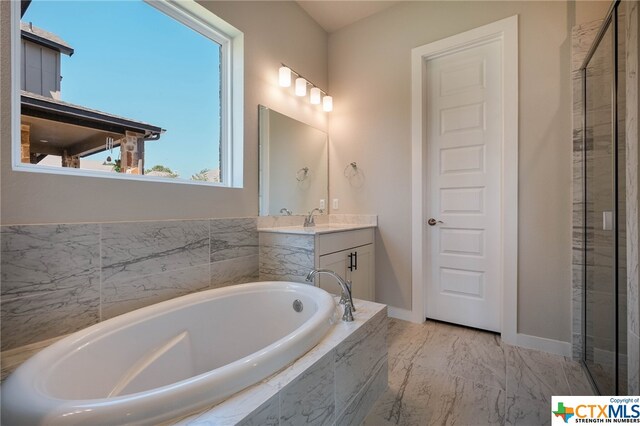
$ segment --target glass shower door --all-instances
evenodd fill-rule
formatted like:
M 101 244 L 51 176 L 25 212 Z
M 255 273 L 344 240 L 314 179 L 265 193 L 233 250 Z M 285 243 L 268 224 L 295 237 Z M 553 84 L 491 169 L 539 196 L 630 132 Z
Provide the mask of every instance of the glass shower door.
M 584 164 L 585 230 L 585 279 L 584 362 L 600 394 L 613 395 L 626 392 L 625 378 L 626 372 L 624 359 L 619 355 L 626 352 L 626 335 L 622 337 L 626 312 L 626 282 L 624 269 L 624 230 L 624 69 L 620 69 L 620 63 L 624 64 L 624 49 L 620 42 L 625 38 L 617 36 L 616 13 L 615 10 L 585 70 Z

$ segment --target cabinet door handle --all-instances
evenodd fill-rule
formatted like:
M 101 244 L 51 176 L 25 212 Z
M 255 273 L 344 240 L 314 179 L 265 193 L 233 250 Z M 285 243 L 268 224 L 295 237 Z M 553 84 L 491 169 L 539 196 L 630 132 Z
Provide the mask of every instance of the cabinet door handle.
M 349 265 L 348 267 L 349 271 L 353 271 L 354 270 L 353 257 L 353 253 L 349 253 L 348 255 L 349 261 Z
M 357 250 L 354 254 L 355 260 L 354 265 L 354 269 L 357 270 L 358 268 L 357 264 L 358 256 Z

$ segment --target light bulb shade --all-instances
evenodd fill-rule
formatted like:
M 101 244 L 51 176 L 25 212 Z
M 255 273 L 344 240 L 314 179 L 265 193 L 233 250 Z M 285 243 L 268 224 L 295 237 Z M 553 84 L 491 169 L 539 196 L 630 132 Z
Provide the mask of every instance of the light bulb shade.
M 325 96 L 323 99 L 323 110 L 327 112 L 331 112 L 333 109 L 333 101 L 331 96 Z
M 310 103 L 315 105 L 319 105 L 321 102 L 321 91 L 318 87 L 313 87 L 310 91 Z
M 291 85 L 291 71 L 288 67 L 284 66 L 283 66 L 279 68 L 279 85 L 282 87 L 290 87 Z
M 298 96 L 306 96 L 307 82 L 307 81 L 303 78 L 298 77 L 295 81 L 295 94 Z

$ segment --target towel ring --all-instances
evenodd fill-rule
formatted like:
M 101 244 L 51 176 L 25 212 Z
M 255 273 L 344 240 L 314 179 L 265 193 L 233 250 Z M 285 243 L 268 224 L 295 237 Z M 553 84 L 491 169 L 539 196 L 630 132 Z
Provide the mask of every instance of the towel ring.
M 304 181 L 308 176 L 309 172 L 309 168 L 308 167 L 304 167 L 302 168 L 296 172 L 296 180 L 300 182 Z

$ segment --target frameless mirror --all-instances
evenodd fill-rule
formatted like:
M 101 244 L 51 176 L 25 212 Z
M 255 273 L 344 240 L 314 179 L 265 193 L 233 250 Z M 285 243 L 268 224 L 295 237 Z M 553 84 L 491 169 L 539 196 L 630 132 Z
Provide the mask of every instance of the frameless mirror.
M 326 133 L 261 105 L 259 105 L 260 138 L 260 215 L 305 214 L 315 208 L 319 208 L 326 204 L 328 197 L 328 137 Z

